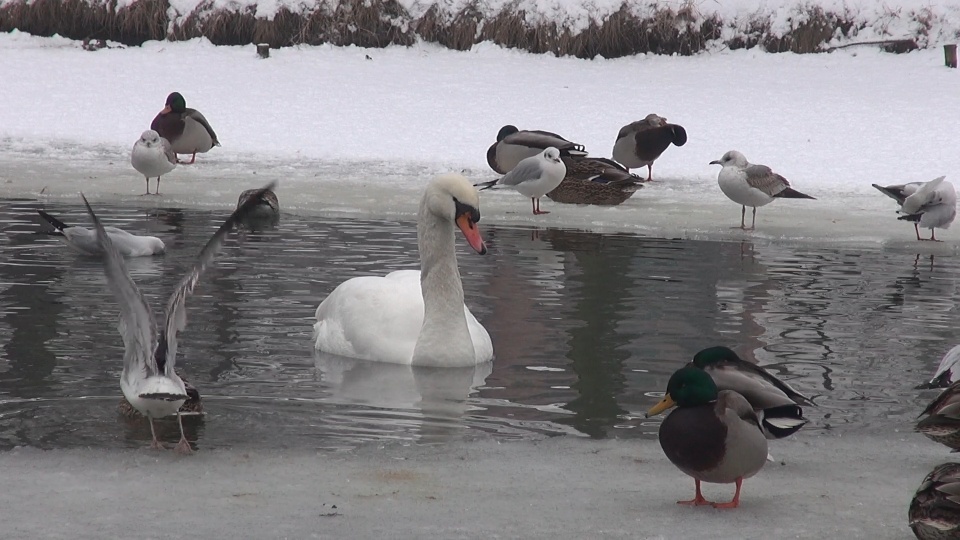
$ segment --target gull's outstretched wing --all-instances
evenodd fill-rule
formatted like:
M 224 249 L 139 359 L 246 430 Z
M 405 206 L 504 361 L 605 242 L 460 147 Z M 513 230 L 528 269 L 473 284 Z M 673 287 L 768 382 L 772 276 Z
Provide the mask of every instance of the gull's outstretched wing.
M 120 311 L 120 321 L 119 328 L 125 346 L 124 365 L 126 371 L 133 373 L 136 368 L 148 375 L 155 375 L 158 371 L 153 359 L 153 349 L 156 342 L 156 323 L 151 309 L 140 291 L 129 275 L 122 257 L 113 244 L 104 227 L 92 209 L 85 197 L 81 194 L 88 212 L 94 223 L 97 240 L 104 254 L 103 261 L 108 285 L 119 305 Z
M 264 192 L 275 188 L 277 182 L 272 182 L 249 198 L 233 212 L 201 250 L 194 265 L 179 283 L 168 301 L 165 318 L 154 357 L 158 368 L 172 374 L 175 362 L 177 346 L 177 333 L 185 328 L 186 321 L 185 300 L 192 292 L 204 270 L 212 261 L 219 250 L 227 234 L 257 206 Z

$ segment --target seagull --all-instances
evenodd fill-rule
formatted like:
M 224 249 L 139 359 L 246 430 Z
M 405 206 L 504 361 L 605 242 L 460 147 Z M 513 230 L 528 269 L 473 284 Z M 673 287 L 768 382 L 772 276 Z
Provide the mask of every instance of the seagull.
M 648 181 L 652 181 L 652 164 L 670 145 L 683 146 L 687 141 L 687 135 L 685 129 L 679 125 L 667 123 L 667 119 L 653 113 L 648 115 L 643 119 L 622 127 L 619 132 L 612 153 L 614 159 L 625 166 L 628 169 L 648 166 Z
M 189 162 L 177 162 L 185 164 L 194 164 L 197 153 L 205 153 L 215 146 L 221 146 L 213 129 L 202 113 L 194 109 L 186 107 L 186 102 L 183 96 L 177 92 L 172 92 L 166 99 L 165 106 L 151 123 L 151 129 L 155 130 L 160 136 L 167 139 L 171 144 L 174 152 L 178 154 L 193 154 Z
M 145 176 L 146 182 L 146 195 L 151 194 L 149 190 L 149 181 L 151 177 L 157 177 L 157 188 L 156 195 L 159 195 L 160 177 L 172 171 L 176 166 L 178 161 L 169 141 L 161 136 L 155 131 L 151 129 L 143 132 L 139 140 L 135 142 L 131 154 L 131 163 L 136 170 Z
M 925 240 L 936 241 L 934 228 L 948 229 L 955 218 L 957 213 L 956 206 L 956 192 L 953 184 L 945 180 L 945 175 L 928 182 L 915 182 L 899 185 L 881 186 L 877 184 L 871 184 L 878 190 L 896 200 L 901 207 L 898 213 L 905 214 L 897 219 L 914 222 L 917 240 L 921 241 Z M 919 227 L 929 228 L 931 232 L 931 239 L 920 238 Z
M 98 240 L 105 254 L 103 261 L 108 285 L 120 307 L 119 329 L 124 343 L 124 364 L 120 384 L 123 395 L 132 406 L 149 419 L 152 437 L 151 448 L 160 449 L 165 448 L 157 439 L 153 424 L 154 419 L 176 414 L 182 437 L 174 449 L 179 453 L 190 454 L 192 449 L 184 433 L 179 408 L 190 398 L 184 382 L 174 370 L 177 350 L 177 333 L 185 328 L 186 322 L 185 300 L 192 292 L 204 270 L 212 261 L 228 233 L 256 205 L 255 198 L 233 212 L 201 250 L 194 265 L 179 283 L 168 301 L 165 318 L 159 330 L 152 311 L 143 295 L 129 275 L 125 264 L 109 235 L 84 196 L 80 194 L 95 225 Z M 276 185 L 272 183 L 264 189 L 271 189 Z
M 720 188 L 726 196 L 735 202 L 742 205 L 742 212 L 740 229 L 752 231 L 755 227 L 756 208 L 770 203 L 776 198 L 789 198 L 812 199 L 816 198 L 792 189 L 787 179 L 780 175 L 773 172 L 769 166 L 749 163 L 743 154 L 737 151 L 732 150 L 725 153 L 720 160 L 711 161 L 710 165 L 719 164 L 722 168 L 718 176 L 718 181 Z M 747 206 L 753 207 L 752 223 L 748 229 L 745 225 L 745 210 Z
M 56 218 L 43 211 L 38 209 L 39 215 L 56 229 L 49 234 L 63 238 L 68 246 L 85 255 L 99 256 L 104 253 L 97 239 L 96 230 L 78 226 L 67 225 Z M 116 227 L 109 226 L 105 228 L 106 232 L 119 254 L 124 257 L 135 257 L 156 255 L 165 253 L 165 245 L 159 238 L 152 236 L 141 236 L 132 234 Z
M 559 150 L 561 156 L 586 156 L 587 153 L 582 145 L 570 141 L 555 133 L 536 130 L 520 130 L 512 125 L 506 125 L 499 130 L 496 141 L 487 151 L 487 160 L 490 167 L 499 174 L 506 174 L 518 165 L 521 160 L 539 154 L 547 148 L 553 147 Z
M 566 174 L 566 167 L 560 157 L 561 153 L 557 148 L 549 147 L 538 154 L 521 160 L 517 166 L 504 176 L 497 180 L 476 184 L 476 186 L 482 186 L 481 190 L 488 189 L 498 185 L 513 187 L 518 192 L 531 198 L 532 206 L 534 215 L 547 214 L 549 211 L 541 211 L 539 207 L 539 198 L 556 188 L 563 180 Z

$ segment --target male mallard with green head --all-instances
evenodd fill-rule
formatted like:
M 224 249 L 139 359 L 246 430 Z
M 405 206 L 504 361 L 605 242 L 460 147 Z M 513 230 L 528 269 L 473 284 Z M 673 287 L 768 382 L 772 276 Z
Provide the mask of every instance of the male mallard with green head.
M 793 434 L 809 421 L 802 416 L 801 405 L 814 405 L 813 401 L 795 390 L 759 366 L 742 359 L 732 350 L 722 345 L 701 350 L 694 357 L 692 365 L 708 373 L 719 389 L 735 391 L 744 397 L 761 417 L 761 425 L 768 439 L 778 439 Z
M 187 108 L 184 97 L 178 92 L 173 92 L 167 96 L 164 109 L 154 118 L 151 124 L 151 129 L 157 132 L 160 136 L 168 141 L 176 154 L 192 154 L 190 162 L 177 162 L 185 164 L 193 164 L 197 153 L 205 153 L 215 146 L 221 146 L 213 129 L 201 112 L 191 108 Z
M 695 479 L 696 494 L 694 499 L 677 503 L 692 505 L 711 505 L 717 508 L 735 508 L 739 506 L 739 498 L 743 480 L 756 474 L 765 464 L 767 455 L 767 442 L 756 414 L 745 398 L 736 392 L 728 390 L 719 391 L 711 376 L 704 371 L 688 365 L 676 371 L 669 380 L 665 398 L 646 413 L 648 417 L 658 414 L 672 407 L 677 407 L 662 423 L 659 430 L 659 441 L 667 458 L 683 472 Z M 736 493 L 729 503 L 708 502 L 701 494 L 701 481 L 713 483 L 736 483 Z
M 960 463 L 945 463 L 938 466 L 926 476 L 913 498 L 908 511 L 909 525 L 919 540 L 947 540 L 960 538 Z

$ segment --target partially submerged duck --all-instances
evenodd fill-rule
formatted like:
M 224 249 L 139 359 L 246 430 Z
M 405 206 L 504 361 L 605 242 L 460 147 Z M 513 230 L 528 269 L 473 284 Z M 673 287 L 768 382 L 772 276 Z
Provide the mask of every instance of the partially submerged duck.
M 238 198 L 237 208 L 239 208 L 252 197 L 257 197 L 257 201 L 247 215 L 243 225 L 253 229 L 260 228 L 264 226 L 276 224 L 279 220 L 280 212 L 278 199 L 274 191 L 270 190 L 249 189 L 242 192 Z
M 670 377 L 664 399 L 648 411 L 647 417 L 658 414 L 672 407 L 677 406 L 660 425 L 659 440 L 664 453 L 675 466 L 695 480 L 696 494 L 694 499 L 678 501 L 680 505 L 711 505 L 717 508 L 738 508 L 743 480 L 754 475 L 764 466 L 767 456 L 767 442 L 757 416 L 745 398 L 736 392 L 728 390 L 719 390 L 708 372 L 689 365 L 678 370 Z M 725 503 L 708 502 L 701 493 L 701 482 L 718 483 L 736 483 L 736 491 L 732 500 Z
M 555 202 L 572 204 L 619 205 L 628 199 L 637 191 L 643 187 L 643 180 L 638 176 L 628 172 L 626 168 L 612 160 L 603 158 L 567 156 L 561 159 L 566 166 L 566 175 L 558 187 L 545 194 Z
M 960 538 L 960 463 L 944 463 L 934 468 L 924 479 L 914 495 L 908 510 L 909 526 L 919 540 L 950 540 Z

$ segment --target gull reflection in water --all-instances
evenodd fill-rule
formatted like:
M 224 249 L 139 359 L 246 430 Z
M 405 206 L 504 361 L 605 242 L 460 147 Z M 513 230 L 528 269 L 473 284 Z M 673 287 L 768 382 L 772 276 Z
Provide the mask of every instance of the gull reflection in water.
M 467 400 L 492 372 L 492 362 L 461 368 L 441 368 L 416 366 L 361 360 L 314 351 L 315 364 L 322 379 L 327 385 L 333 401 L 344 404 L 353 404 L 406 413 L 406 425 L 413 425 L 418 442 L 438 442 L 462 435 L 465 427 L 464 418 L 471 406 Z

